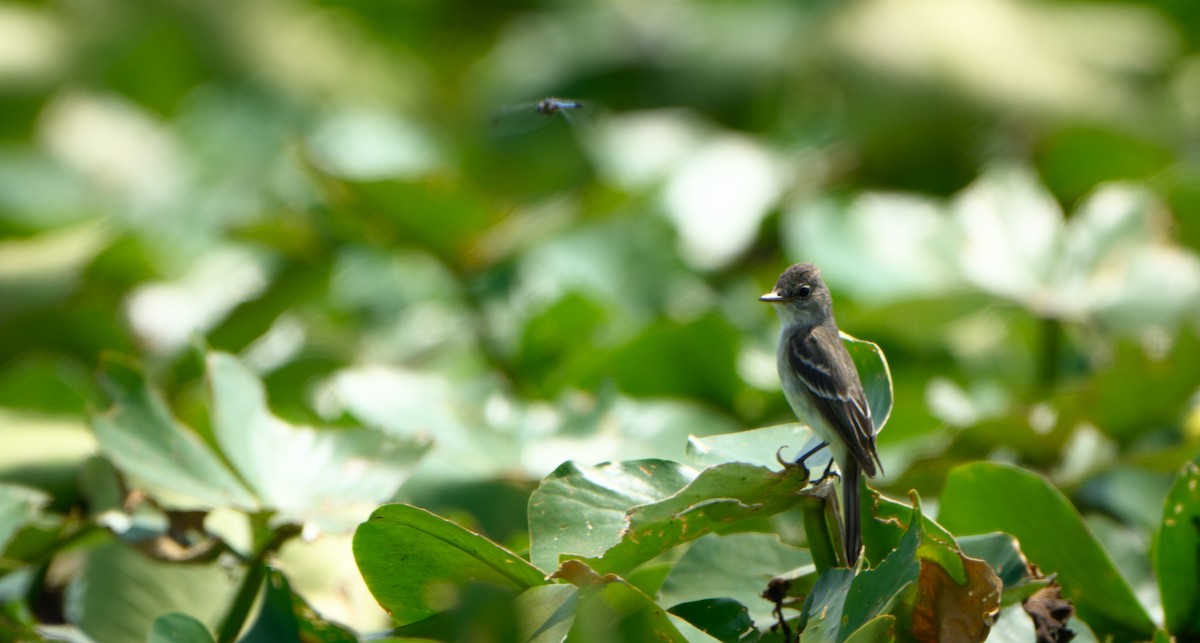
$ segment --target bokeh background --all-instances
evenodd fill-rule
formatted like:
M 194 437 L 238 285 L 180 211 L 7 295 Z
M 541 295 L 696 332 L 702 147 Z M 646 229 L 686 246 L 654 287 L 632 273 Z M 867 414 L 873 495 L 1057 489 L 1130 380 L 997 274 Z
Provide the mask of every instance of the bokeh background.
M 555 2 L 64 0 L 0 4 L 0 480 L 49 492 L 51 514 L 90 516 L 86 464 L 99 457 L 89 418 L 107 406 L 94 375 L 106 352 L 137 358 L 183 421 L 202 430 L 208 420 L 199 350 L 206 346 L 240 355 L 264 379 L 274 413 L 295 424 L 366 427 L 432 438 L 435 446 L 397 497 L 469 525 L 518 551 L 527 546 L 525 502 L 536 481 L 565 460 L 681 459 L 686 438 L 791 421 L 775 375 L 776 319 L 757 299 L 791 261 L 821 265 L 843 330 L 882 346 L 895 378 L 895 409 L 879 440 L 888 494 L 918 490 L 932 511 L 947 468 L 980 458 L 1018 463 L 1046 474 L 1082 509 L 1126 574 L 1154 601 L 1147 553 L 1173 471 L 1200 452 L 1200 3 L 1065 0 L 629 1 Z M 99 640 L 145 640 L 109 624 L 112 578 L 162 580 L 156 600 L 196 601 L 194 587 L 222 584 L 220 573 L 149 566 L 130 551 L 79 547 L 54 561 L 63 603 L 38 614 L 82 623 Z M 361 584 L 345 535 L 324 534 L 285 549 L 282 564 L 299 591 L 327 616 L 364 631 L 383 629 L 388 620 Z M 545 95 L 588 100 L 587 118 L 526 118 Z M 0 599 L 14 602 L 33 570 L 0 577 Z

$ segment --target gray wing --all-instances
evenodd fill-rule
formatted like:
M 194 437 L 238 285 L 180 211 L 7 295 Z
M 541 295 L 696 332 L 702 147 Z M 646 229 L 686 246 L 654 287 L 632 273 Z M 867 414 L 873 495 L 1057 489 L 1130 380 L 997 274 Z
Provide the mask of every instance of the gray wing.
M 849 452 L 869 477 L 876 476 L 878 460 L 875 445 L 875 431 L 870 409 L 853 361 L 845 349 L 836 328 L 829 324 L 798 331 L 787 337 L 788 360 L 793 371 L 812 395 L 816 407 L 828 425 L 836 430 L 846 444 Z

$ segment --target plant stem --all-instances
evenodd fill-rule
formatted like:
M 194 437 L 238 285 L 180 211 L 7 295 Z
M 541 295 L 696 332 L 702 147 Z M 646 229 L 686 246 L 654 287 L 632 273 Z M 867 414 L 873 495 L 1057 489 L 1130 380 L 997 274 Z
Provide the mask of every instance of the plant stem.
M 1062 324 L 1057 318 L 1047 317 L 1041 320 L 1040 329 L 1040 348 L 1039 363 L 1034 394 L 1036 396 L 1047 396 L 1058 380 L 1062 335 Z
M 234 600 L 219 627 L 216 643 L 234 643 L 244 626 L 265 577 L 267 569 L 266 558 L 276 551 L 289 539 L 299 534 L 301 530 L 300 526 L 287 524 L 269 531 L 251 559 L 247 563 L 247 568 Z
M 822 573 L 828 569 L 838 565 L 838 549 L 834 545 L 833 530 L 830 523 L 831 519 L 836 524 L 837 519 L 836 512 L 830 510 L 835 497 L 834 486 L 829 479 L 819 484 L 811 493 L 815 496 L 819 496 L 825 501 L 817 503 L 803 503 L 802 508 L 803 524 L 813 561 L 818 573 Z

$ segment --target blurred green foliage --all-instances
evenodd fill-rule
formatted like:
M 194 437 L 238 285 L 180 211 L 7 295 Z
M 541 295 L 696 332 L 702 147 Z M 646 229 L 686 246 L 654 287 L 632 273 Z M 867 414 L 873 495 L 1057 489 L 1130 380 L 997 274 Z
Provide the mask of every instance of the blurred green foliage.
M 1158 610 L 1150 552 L 1175 475 L 1200 449 L 1200 4 L 1083 0 L 856 0 L 852 2 L 411 2 L 95 0 L 0 3 L 0 479 L 6 511 L 0 519 L 0 629 L 72 623 L 102 641 L 145 640 L 154 614 L 183 610 L 153 630 L 215 625 L 236 581 L 209 560 L 193 568 L 139 558 L 128 542 L 169 529 L 169 515 L 129 500 L 138 456 L 104 443 L 115 365 L 136 363 L 162 399 L 153 427 L 186 426 L 196 460 L 225 471 L 247 507 L 271 507 L 309 518 L 323 510 L 246 481 L 206 373 L 200 345 L 237 357 L 251 371 L 224 393 L 268 423 L 313 436 L 381 430 L 381 442 L 429 446 L 393 498 L 432 510 L 520 552 L 529 549 L 526 503 L 537 482 L 571 459 L 583 465 L 654 458 L 682 461 L 688 438 L 792 421 L 773 372 L 777 320 L 755 299 L 790 261 L 822 265 L 843 330 L 881 345 L 893 369 L 895 408 L 878 444 L 887 475 L 877 487 L 898 497 L 915 488 L 934 508 L 952 467 L 986 458 L 1042 472 L 1083 514 L 1151 614 Z M 284 549 L 266 582 L 283 614 L 287 596 L 363 633 L 390 623 L 363 585 L 342 523 L 365 519 L 371 507 L 358 507 Z M 550 117 L 541 127 L 504 129 L 495 118 L 549 95 L 588 99 L 603 108 L 583 127 Z M 269 528 L 214 511 L 203 525 L 249 557 Z M 294 468 L 316 457 L 260 445 L 251 457 L 278 455 L 278 478 L 320 484 Z M 95 577 L 122 569 L 131 588 L 155 579 L 148 595 L 98 591 Z M 112 623 L 101 615 L 143 599 L 152 618 Z M 1196 629 L 1179 604 L 1167 606 L 1168 623 Z M 190 602 L 182 586 L 205 587 L 205 601 Z

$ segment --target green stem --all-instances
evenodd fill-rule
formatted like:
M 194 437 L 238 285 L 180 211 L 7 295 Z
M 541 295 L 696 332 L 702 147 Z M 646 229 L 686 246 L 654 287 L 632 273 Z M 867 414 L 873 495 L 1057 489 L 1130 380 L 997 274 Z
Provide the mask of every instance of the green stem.
M 1036 387 L 1034 397 L 1047 397 L 1058 379 L 1062 336 L 1062 325 L 1058 319 L 1048 317 L 1041 320 L 1040 329 L 1041 333 L 1040 342 L 1040 356 Z
M 818 574 L 823 573 L 828 569 L 839 565 L 838 547 L 834 546 L 834 537 L 837 518 L 836 512 L 831 510 L 834 506 L 835 487 L 831 480 L 825 480 L 809 493 L 813 496 L 821 499 L 821 502 L 803 503 L 801 507 L 804 527 L 812 558 Z
M 216 643 L 234 643 L 241 632 L 249 615 L 266 575 L 267 567 L 266 559 L 283 545 L 286 541 L 300 533 L 301 529 L 296 525 L 283 525 L 267 532 L 265 538 L 247 563 L 247 568 L 234 600 L 219 627 Z M 256 522 L 252 516 L 252 523 Z

